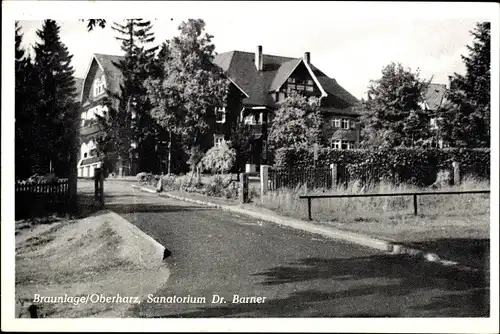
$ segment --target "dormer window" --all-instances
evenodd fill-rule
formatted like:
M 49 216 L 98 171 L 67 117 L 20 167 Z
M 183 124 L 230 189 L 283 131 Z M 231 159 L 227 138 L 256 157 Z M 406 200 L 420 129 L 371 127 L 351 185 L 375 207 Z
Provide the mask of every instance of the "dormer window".
M 225 123 L 226 119 L 226 112 L 225 107 L 217 107 L 215 111 L 216 121 L 216 123 Z
M 106 89 L 106 84 L 105 77 L 103 76 L 100 78 L 96 78 L 94 81 L 94 97 L 96 97 L 104 93 Z
M 288 78 L 287 83 L 287 93 L 291 93 L 293 91 L 300 92 L 298 93 L 307 92 L 313 92 L 314 90 L 314 84 L 313 80 L 308 79 L 306 80 L 299 80 L 295 78 Z

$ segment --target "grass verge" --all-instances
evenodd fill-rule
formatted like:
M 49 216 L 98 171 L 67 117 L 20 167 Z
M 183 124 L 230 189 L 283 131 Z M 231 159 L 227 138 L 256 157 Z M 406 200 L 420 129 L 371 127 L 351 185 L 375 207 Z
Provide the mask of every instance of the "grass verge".
M 413 216 L 413 200 L 412 196 L 398 197 L 335 198 L 317 199 L 312 200 L 312 216 L 315 221 L 339 228 L 373 235 L 397 241 L 418 240 L 440 237 L 463 237 L 465 232 L 469 237 L 489 237 L 489 211 L 490 203 L 488 194 L 462 194 L 460 195 L 427 195 L 418 197 L 419 216 Z M 271 192 L 264 196 L 261 201 L 255 201 L 256 205 L 262 206 L 287 216 L 302 219 L 307 219 L 307 201 L 298 197 L 307 191 L 303 187 Z M 420 191 L 436 191 L 428 188 L 419 188 L 407 185 L 396 186 L 389 184 L 383 183 L 375 187 L 362 187 L 354 181 L 347 189 L 326 190 L 322 189 L 307 192 L 311 194 L 317 193 L 340 194 L 389 193 L 400 193 Z M 458 186 L 441 187 L 438 191 L 459 191 L 489 189 L 489 182 L 468 179 Z

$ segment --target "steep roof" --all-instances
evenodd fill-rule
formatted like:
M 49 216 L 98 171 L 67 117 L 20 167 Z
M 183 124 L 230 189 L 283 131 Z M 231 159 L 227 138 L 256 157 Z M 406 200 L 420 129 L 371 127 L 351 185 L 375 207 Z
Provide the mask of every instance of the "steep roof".
M 432 83 L 428 85 L 427 90 L 424 95 L 424 98 L 427 105 L 430 110 L 437 110 L 442 104 L 446 94 L 447 90 L 446 85 L 444 84 L 436 84 Z
M 243 98 L 243 103 L 249 105 L 275 107 L 275 102 L 269 93 L 279 88 L 287 79 L 298 65 L 303 62 L 302 58 L 295 58 L 263 54 L 263 71 L 257 71 L 255 64 L 255 54 L 251 52 L 233 51 L 217 54 L 214 58 L 214 63 L 222 69 L 230 80 L 248 97 Z M 352 106 L 358 102 L 356 98 L 339 85 L 336 80 L 329 77 L 313 65 L 311 63 L 310 68 L 322 88 L 328 94 L 324 99 L 328 105 L 333 105 L 336 111 L 342 109 L 344 113 Z M 116 64 L 123 60 L 123 56 L 99 54 L 94 54 L 94 58 L 104 71 L 106 76 L 108 89 L 113 92 L 119 92 L 120 86 L 123 76 Z
M 274 107 L 274 102 L 269 93 L 279 88 L 292 73 L 297 66 L 303 61 L 302 58 L 293 58 L 263 54 L 263 71 L 257 71 L 255 65 L 255 54 L 250 52 L 234 51 L 219 54 L 214 58 L 214 63 L 222 69 L 235 85 L 236 85 L 249 96 L 242 101 L 246 104 L 253 105 L 264 105 Z M 338 84 L 334 79 L 330 78 L 314 66 L 310 65 L 311 69 L 323 89 L 328 94 L 325 98 L 341 108 L 348 108 L 359 101 Z
M 97 61 L 102 68 L 106 76 L 106 83 L 107 87 L 111 92 L 118 93 L 120 88 L 120 84 L 123 79 L 123 75 L 117 65 L 120 61 L 125 60 L 123 56 L 112 55 L 98 54 L 97 53 L 93 55 Z

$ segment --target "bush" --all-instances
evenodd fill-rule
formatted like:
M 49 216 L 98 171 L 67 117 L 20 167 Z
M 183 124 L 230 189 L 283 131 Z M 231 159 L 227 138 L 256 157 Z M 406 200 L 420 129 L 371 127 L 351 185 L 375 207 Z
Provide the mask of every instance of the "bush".
M 136 175 L 137 180 L 141 182 L 147 182 L 153 175 L 152 173 L 142 172 L 141 172 Z
M 165 190 L 177 190 L 180 188 L 178 182 L 176 182 L 178 178 L 178 177 L 172 174 L 173 175 L 166 175 L 162 177 L 162 188 Z
M 54 183 L 59 181 L 59 178 L 54 174 L 50 174 L 44 175 L 34 174 L 27 179 L 25 180 L 18 181 L 18 183 L 26 184 L 33 183 Z
M 234 164 L 236 160 L 236 151 L 232 148 L 230 148 L 228 143 L 222 142 L 221 146 L 215 146 L 210 149 L 203 158 L 202 161 L 204 167 L 213 173 L 222 173 L 230 171 Z

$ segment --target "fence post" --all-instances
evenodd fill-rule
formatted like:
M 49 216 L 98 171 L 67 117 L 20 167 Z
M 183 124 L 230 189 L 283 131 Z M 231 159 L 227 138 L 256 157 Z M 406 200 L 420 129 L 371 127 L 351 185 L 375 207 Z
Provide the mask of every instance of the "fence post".
M 94 171 L 94 198 L 97 202 L 98 201 L 99 191 L 99 183 L 98 172 L 96 168 Z
M 337 171 L 338 165 L 333 163 L 329 165 L 331 166 L 330 167 L 332 175 L 332 188 L 336 188 L 337 182 Z
M 415 216 L 419 215 L 418 214 L 418 205 L 417 194 L 414 194 L 413 197 L 414 213 Z
M 100 207 L 104 205 L 104 193 L 103 189 L 104 177 L 103 172 L 101 168 L 95 168 L 94 171 L 95 192 L 95 200 L 99 203 Z
M 453 174 L 453 181 L 454 185 L 459 185 L 461 180 L 460 175 L 460 166 L 459 162 L 454 162 L 456 161 L 452 162 Z
M 310 197 L 307 198 L 308 202 L 308 219 L 311 220 L 312 220 L 312 198 Z
M 248 173 L 242 173 L 242 176 L 240 180 L 240 190 L 239 188 L 240 196 L 240 202 L 243 204 L 248 202 Z
M 103 206 L 104 206 L 104 172 L 102 168 L 99 171 L 100 194 L 100 205 Z
M 260 168 L 260 182 L 261 202 L 263 199 L 265 194 L 267 193 L 268 189 L 268 182 L 269 166 L 267 165 L 261 165 Z
M 77 182 L 78 176 L 78 167 L 77 150 L 73 148 L 70 153 L 69 169 L 68 182 L 68 202 L 69 207 L 66 209 L 71 213 L 76 213 L 78 208 Z M 74 137 L 71 139 L 73 147 L 76 145 L 76 139 Z

